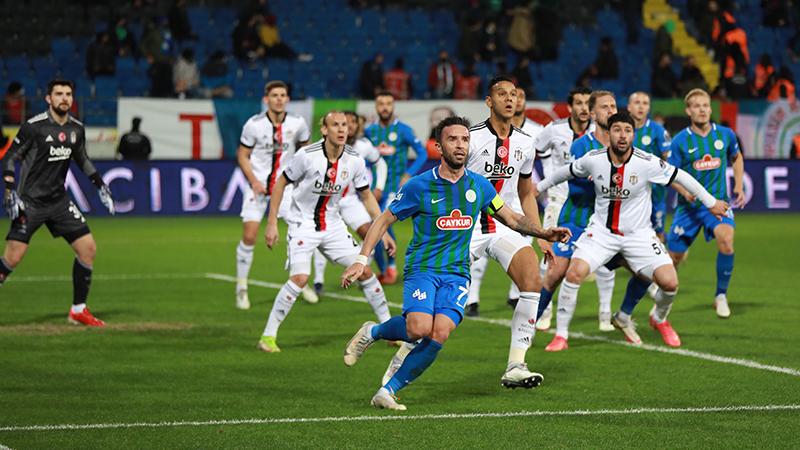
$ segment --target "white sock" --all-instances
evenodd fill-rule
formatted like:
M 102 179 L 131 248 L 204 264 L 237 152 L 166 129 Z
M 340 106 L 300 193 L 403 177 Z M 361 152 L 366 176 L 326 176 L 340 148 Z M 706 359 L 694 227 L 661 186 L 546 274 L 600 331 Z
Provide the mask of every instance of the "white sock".
M 380 283 L 374 273 L 369 279 L 362 281 L 358 281 L 368 302 L 372 308 L 378 319 L 378 323 L 383 323 L 391 318 L 385 293 Z
M 546 273 L 548 265 L 545 261 L 544 257 L 540 260 L 539 269 L 539 270 L 540 277 L 543 281 Z
M 241 290 L 247 290 L 247 282 L 253 259 L 254 246 L 245 244 L 243 241 L 240 241 L 236 249 L 237 283 L 237 287 L 236 285 L 237 292 Z
M 314 278 L 313 284 L 321 283 L 319 284 L 324 284 L 325 269 L 327 262 L 327 260 L 323 254 L 317 249 L 313 254 Z
M 601 266 L 595 271 L 599 298 L 599 313 L 611 313 L 611 305 L 615 282 L 615 272 Z
M 654 318 L 657 323 L 662 323 L 667 319 L 676 295 L 678 291 L 663 291 L 660 287 L 656 294 L 655 301 Z
M 561 285 L 558 298 L 558 306 L 556 318 L 557 330 L 556 335 L 568 340 L 568 328 L 576 308 L 578 291 L 580 285 L 573 284 L 565 280 Z
M 520 291 L 516 284 L 512 282 L 509 288 L 508 294 L 508 298 L 511 299 L 519 299 L 521 295 Z
M 515 363 L 521 363 L 525 362 L 525 356 L 528 349 L 532 343 L 535 333 L 535 322 L 540 296 L 539 292 L 520 292 L 519 300 L 513 314 L 511 325 L 511 341 L 508 360 L 508 364 Z
M 72 304 L 71 309 L 72 313 L 79 314 L 83 312 L 84 311 L 86 307 L 86 303 L 82 303 L 80 304 Z
M 480 286 L 485 273 L 488 262 L 488 257 L 482 257 L 472 263 L 470 269 L 471 279 L 468 296 L 467 305 L 480 303 Z
M 277 337 L 277 332 L 280 325 L 288 315 L 302 289 L 290 280 L 288 280 L 281 288 L 275 298 L 263 335 L 268 336 Z
M 628 314 L 622 311 L 618 311 L 616 314 L 617 318 L 622 322 L 626 324 L 631 320 L 631 316 Z

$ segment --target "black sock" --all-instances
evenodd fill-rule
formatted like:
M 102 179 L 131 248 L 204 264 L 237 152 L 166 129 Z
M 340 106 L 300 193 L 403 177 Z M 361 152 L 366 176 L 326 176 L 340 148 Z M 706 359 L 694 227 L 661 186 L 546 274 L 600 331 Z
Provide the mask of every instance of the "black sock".
M 5 261 L 1 256 L 0 259 L 0 284 L 1 286 L 4 282 L 12 272 L 13 270 L 9 268 Z
M 81 263 L 78 258 L 75 258 L 73 266 L 73 290 L 74 294 L 73 299 L 73 305 L 76 305 L 86 303 L 91 282 L 92 269 Z

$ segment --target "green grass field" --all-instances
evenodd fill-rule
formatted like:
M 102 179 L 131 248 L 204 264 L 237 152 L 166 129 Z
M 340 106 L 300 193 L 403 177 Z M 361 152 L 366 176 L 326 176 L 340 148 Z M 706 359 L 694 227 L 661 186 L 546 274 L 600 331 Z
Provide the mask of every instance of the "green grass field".
M 796 448 L 800 446 L 800 317 L 797 254 L 800 249 L 800 215 L 738 215 L 736 266 L 729 297 L 733 314 L 729 321 L 716 318 L 711 306 L 715 282 L 715 246 L 700 241 L 692 249 L 688 263 L 680 269 L 681 289 L 670 319 L 690 352 L 666 352 L 658 334 L 646 326 L 651 301 L 646 298 L 635 313 L 646 348 L 623 346 L 621 334 L 597 332 L 597 300 L 593 283 L 582 288 L 569 351 L 553 354 L 542 351 L 552 335 L 539 333 L 527 357 L 531 368 L 544 374 L 544 384 L 535 390 L 506 390 L 498 383 L 506 362 L 509 332 L 503 324 L 512 314 L 505 302 L 507 280 L 493 262 L 482 291 L 482 320 L 466 320 L 454 334 L 430 370 L 400 394 L 409 411 L 399 414 L 371 409 L 369 401 L 394 350 L 382 344 L 375 345 L 358 365 L 348 369 L 342 362 L 342 347 L 362 322 L 374 317 L 368 305 L 340 297 L 362 295 L 356 288 L 344 292 L 336 286 L 342 269 L 329 265 L 326 288 L 331 294 L 314 306 L 299 301 L 279 332 L 280 354 L 264 354 L 254 349 L 277 290 L 269 286 L 285 282 L 285 247 L 272 252 L 259 245 L 252 274 L 251 311 L 234 309 L 234 250 L 241 229 L 237 218 L 89 219 L 99 246 L 90 301 L 92 311 L 110 325 L 102 330 L 67 326 L 66 316 L 71 300 L 71 252 L 62 240 L 52 240 L 44 228 L 37 235 L 25 260 L 0 292 L 0 448 L 330 448 L 476 448 L 577 447 L 702 448 L 711 447 Z M 629 275 L 619 272 L 613 306 L 617 308 Z M 402 249 L 407 244 L 411 227 L 404 223 L 397 229 Z M 387 287 L 390 302 L 401 304 L 401 287 Z

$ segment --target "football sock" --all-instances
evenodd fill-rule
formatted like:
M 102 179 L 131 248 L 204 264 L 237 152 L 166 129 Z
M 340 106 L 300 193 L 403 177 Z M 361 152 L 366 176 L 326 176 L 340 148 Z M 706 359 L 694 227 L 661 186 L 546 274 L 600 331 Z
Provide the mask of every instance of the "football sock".
M 676 295 L 677 291 L 664 291 L 659 288 L 655 300 L 655 307 L 653 317 L 657 323 L 661 323 L 665 321 L 670 311 Z
M 470 284 L 467 305 L 478 303 L 480 299 L 480 287 L 488 262 L 488 258 L 483 257 L 471 263 L 470 270 L 471 281 Z
M 543 315 L 545 311 L 551 303 L 553 293 L 545 288 L 543 287 L 540 294 L 540 299 L 539 299 L 537 315 L 536 320 L 538 320 Z
M 543 281 L 545 276 L 547 269 L 547 263 L 546 263 L 544 258 L 541 259 L 539 266 L 539 271 L 540 277 Z
M 403 363 L 395 374 L 384 387 L 394 394 L 417 378 L 433 363 L 442 347 L 441 344 L 429 338 L 424 338 L 421 343 L 414 348 L 405 359 Z
M 4 282 L 13 271 L 2 257 L 0 257 L 0 284 L 1 286 Z
M 636 276 L 632 276 L 627 285 L 623 301 L 620 310 L 629 316 L 633 314 L 634 309 L 646 293 L 651 282 L 643 280 Z
M 269 336 L 276 337 L 278 329 L 280 325 L 289 313 L 293 306 L 297 297 L 300 296 L 301 288 L 290 280 L 288 280 L 281 288 L 276 296 L 266 325 L 263 334 L 265 336 Z
M 253 259 L 254 246 L 245 244 L 243 241 L 240 241 L 236 250 L 237 272 L 237 285 L 236 287 L 237 291 L 243 290 L 247 290 L 247 282 Z
M 511 325 L 511 341 L 508 360 L 509 363 L 523 363 L 525 360 L 525 355 L 533 341 L 535 333 L 535 320 L 538 308 L 540 294 L 536 292 L 520 292 L 519 300 L 513 314 Z
M 79 314 L 83 312 L 86 308 L 86 304 L 85 303 L 82 303 L 78 304 L 73 304 L 71 307 L 71 312 L 75 314 Z
M 521 295 L 520 291 L 516 284 L 512 282 L 509 288 L 508 294 L 508 298 L 511 299 L 519 299 Z
M 316 249 L 313 255 L 314 277 L 313 283 L 315 284 L 319 283 L 324 284 L 325 269 L 327 264 L 327 260 L 323 254 L 317 249 Z
M 615 282 L 615 272 L 601 266 L 596 271 L 596 281 L 599 298 L 599 312 L 604 313 L 611 313 L 611 304 Z
M 724 254 L 720 252 L 717 256 L 716 264 L 717 276 L 717 286 L 715 295 L 726 294 L 727 292 L 734 266 L 734 254 Z
M 380 322 L 384 322 L 390 319 L 391 315 L 389 311 L 388 305 L 384 290 L 374 274 L 371 277 L 363 281 L 358 281 L 366 298 Z
M 72 273 L 73 281 L 73 305 L 85 304 L 87 299 L 91 283 L 92 271 L 92 267 L 84 265 L 77 257 L 74 260 Z
M 556 335 L 568 340 L 568 328 L 575 311 L 577 303 L 578 290 L 580 286 L 569 282 L 565 280 L 562 284 L 559 292 L 557 313 L 556 318 L 557 330 Z
M 375 340 L 381 339 L 391 341 L 400 341 L 411 342 L 407 333 L 406 321 L 405 317 L 401 315 L 392 317 L 388 320 L 373 326 L 370 331 L 371 337 Z

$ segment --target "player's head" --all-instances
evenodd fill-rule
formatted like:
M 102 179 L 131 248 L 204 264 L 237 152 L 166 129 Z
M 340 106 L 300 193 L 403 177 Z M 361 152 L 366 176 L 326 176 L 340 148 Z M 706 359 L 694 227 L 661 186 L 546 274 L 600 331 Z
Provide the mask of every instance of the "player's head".
M 49 106 L 51 112 L 60 116 L 63 116 L 67 114 L 73 105 L 73 99 L 74 85 L 72 81 L 61 79 L 53 79 L 48 83 L 47 92 L 45 99 Z
M 389 122 L 394 115 L 394 95 L 388 91 L 380 91 L 375 98 L 375 109 L 381 122 Z
M 496 76 L 489 81 L 488 86 L 488 94 L 486 98 L 486 103 L 490 110 L 492 116 L 505 120 L 510 120 L 514 115 L 517 102 L 517 90 L 512 79 L 505 76 Z
M 608 118 L 613 114 L 617 113 L 617 109 L 615 97 L 612 92 L 603 90 L 596 90 L 590 95 L 588 104 L 591 117 L 599 127 L 605 130 L 608 130 Z
M 468 120 L 462 117 L 455 116 L 445 118 L 436 126 L 434 134 L 437 148 L 442 153 L 442 158 L 449 167 L 453 169 L 460 169 L 465 166 L 469 150 L 469 143 L 470 137 Z
M 641 123 L 646 119 L 650 111 L 651 100 L 649 94 L 643 91 L 638 91 L 633 93 L 629 96 L 627 108 L 634 120 Z
M 635 122 L 629 112 L 624 110 L 614 114 L 609 117 L 607 122 L 609 131 L 611 149 L 616 155 L 621 156 L 631 149 L 634 136 Z
M 591 119 L 588 104 L 592 91 L 586 87 L 578 87 L 569 92 L 567 100 L 568 110 L 573 121 L 581 124 L 585 124 Z
M 266 84 L 264 90 L 265 98 L 267 102 L 268 108 L 272 113 L 280 114 L 284 112 L 289 101 L 288 88 L 287 84 L 283 81 L 275 80 L 276 81 L 271 81 Z
M 357 135 L 359 124 L 359 118 L 358 114 L 354 111 L 350 110 L 347 110 L 343 112 L 346 116 L 348 125 L 348 139 Z
M 702 127 L 710 122 L 712 112 L 710 95 L 703 89 L 696 88 L 689 91 L 684 98 L 685 106 L 685 111 L 693 125 Z
M 338 147 L 342 146 L 346 143 L 348 135 L 348 122 L 347 115 L 341 111 L 334 110 L 327 113 L 321 118 L 321 132 L 325 139 Z
M 514 116 L 520 116 L 524 114 L 526 109 L 526 94 L 523 88 L 517 88 L 517 99 L 515 111 Z

